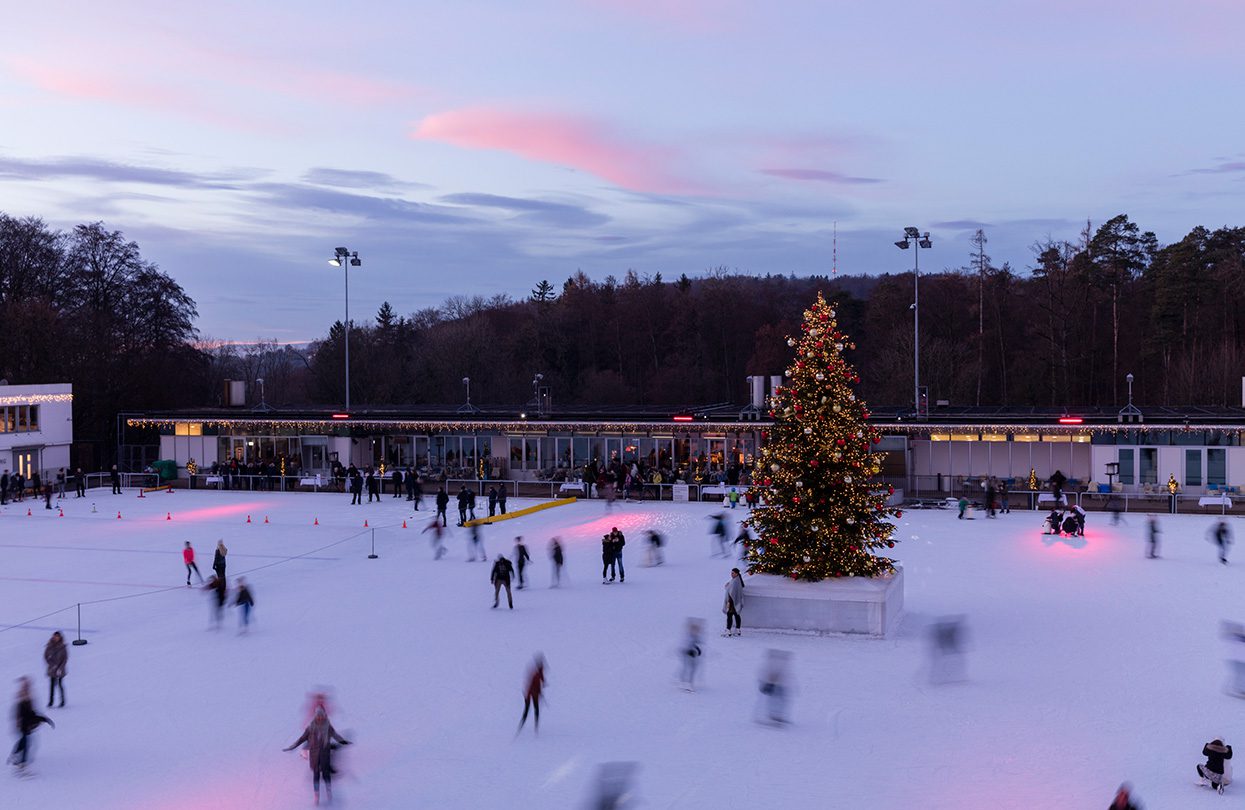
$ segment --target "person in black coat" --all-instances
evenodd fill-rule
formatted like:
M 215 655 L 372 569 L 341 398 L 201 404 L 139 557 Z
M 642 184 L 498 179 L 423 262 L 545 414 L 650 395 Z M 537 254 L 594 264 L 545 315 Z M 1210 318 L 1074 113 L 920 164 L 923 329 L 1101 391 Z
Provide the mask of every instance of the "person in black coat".
M 14 714 L 19 738 L 10 755 L 8 761 L 20 769 L 24 769 L 30 757 L 30 736 L 43 722 L 55 729 L 53 721 L 46 717 L 37 713 L 33 706 L 30 678 L 23 676 L 19 681 L 19 689 Z
M 524 574 L 525 568 L 530 559 L 529 553 L 520 535 L 515 540 L 514 553 L 515 561 L 514 561 L 518 576 L 518 589 L 524 589 L 526 585 Z
M 468 508 L 471 496 L 464 484 L 457 495 L 457 500 L 459 515 L 459 519 L 458 526 L 464 526 L 468 519 Z
M 350 484 L 350 489 L 352 496 L 351 505 L 362 505 L 363 479 L 359 471 L 352 467 L 352 471 L 349 478 Z
M 86 477 L 81 467 L 77 467 L 74 476 L 76 497 L 78 498 L 85 497 Z
M 7 504 L 10 482 L 10 476 L 7 468 L 0 477 L 0 505 Z
M 1222 793 L 1225 783 L 1224 779 L 1225 761 L 1232 758 L 1232 750 L 1230 745 L 1225 745 L 1221 739 L 1216 738 L 1204 746 L 1202 754 L 1207 758 L 1206 763 L 1196 766 L 1199 777 L 1208 782 L 1211 788 Z
M 373 499 L 380 501 L 380 478 L 377 472 L 369 467 L 366 476 L 366 486 L 368 494 L 368 503 L 372 503 Z
M 436 507 L 436 514 L 441 518 L 443 526 L 447 526 L 447 511 L 449 500 L 448 492 L 443 484 L 438 490 L 435 501 Z
M 489 517 L 493 517 L 496 515 L 496 511 L 498 500 L 498 493 L 495 486 L 490 486 L 487 492 L 488 504 L 488 513 Z
M 391 474 L 391 478 L 393 490 L 392 498 L 402 498 L 402 491 L 403 475 L 400 469 L 395 468 Z
M 614 581 L 616 572 L 615 567 L 616 556 L 614 548 L 614 537 L 610 534 L 604 534 L 602 540 L 603 580 L 603 584 Z
M 550 546 L 550 556 L 553 563 L 553 573 L 551 587 L 558 587 L 560 583 L 560 576 L 564 561 L 564 557 L 563 548 L 558 538 L 554 537 L 551 541 Z
M 503 586 L 506 590 L 509 608 L 513 610 L 513 602 L 511 588 L 511 579 L 514 569 L 509 559 L 499 554 L 491 571 L 490 579 L 494 586 L 495 598 L 493 608 L 498 608 L 500 591 Z
M 1062 492 L 1064 486 L 1067 480 L 1061 471 L 1057 470 L 1048 480 L 1051 486 L 1055 501 L 1057 504 L 1061 502 Z
M 1227 551 L 1228 547 L 1231 542 L 1231 534 L 1226 521 L 1220 520 L 1216 525 L 1213 530 L 1212 538 L 1219 549 L 1219 559 L 1222 564 L 1227 565 Z
M 507 514 L 507 492 L 504 483 L 500 488 L 498 494 L 498 505 L 501 516 Z

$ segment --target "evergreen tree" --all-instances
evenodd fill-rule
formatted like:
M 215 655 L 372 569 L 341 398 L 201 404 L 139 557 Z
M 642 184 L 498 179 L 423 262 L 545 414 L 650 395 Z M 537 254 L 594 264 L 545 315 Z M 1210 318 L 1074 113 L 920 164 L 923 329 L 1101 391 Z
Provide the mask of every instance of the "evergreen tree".
M 894 525 L 886 519 L 901 512 L 886 505 L 888 490 L 873 480 L 880 471 L 880 460 L 870 451 L 881 436 L 868 422 L 868 406 L 854 395 L 852 386 L 860 380 L 842 353 L 855 345 L 839 330 L 835 311 L 819 293 L 816 303 L 804 313 L 801 337 L 786 341 L 797 350 L 795 360 L 786 372 L 789 382 L 773 393 L 770 413 L 774 420 L 766 446 L 762 448 L 754 481 L 763 486 L 768 507 L 757 511 L 746 521 L 757 537 L 745 544 L 749 573 L 768 573 L 809 581 L 846 576 L 879 577 L 894 571 L 894 560 L 873 554 L 873 549 L 893 547 Z
M 530 300 L 537 302 L 546 302 L 554 300 L 557 296 L 554 292 L 554 286 L 547 280 L 541 280 L 531 292 Z

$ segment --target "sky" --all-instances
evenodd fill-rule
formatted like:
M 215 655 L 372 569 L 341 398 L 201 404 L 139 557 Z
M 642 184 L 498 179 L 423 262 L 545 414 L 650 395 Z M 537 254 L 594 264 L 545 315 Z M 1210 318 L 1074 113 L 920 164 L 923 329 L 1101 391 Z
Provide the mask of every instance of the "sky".
M 1027 269 L 1035 240 L 1076 238 L 1082 227 L 1124 212 L 1167 244 L 1194 227 L 1245 224 L 1245 108 L 1237 102 L 1245 66 L 1245 5 L 1234 0 L 876 2 L 701 0 L 510 0 L 215 3 L 50 1 L 5 9 L 8 37 L 0 62 L 0 211 L 66 228 L 95 220 L 122 231 L 196 300 L 204 339 L 299 342 L 320 338 L 345 313 L 344 272 L 326 263 L 337 245 L 357 250 L 364 264 L 350 271 L 350 318 L 366 321 L 386 299 L 400 315 L 439 304 L 452 294 L 525 297 L 541 278 L 559 284 L 579 269 L 598 280 L 627 273 L 698 276 L 714 268 L 757 274 L 881 273 L 910 271 L 914 254 L 893 247 L 906 225 L 931 231 L 934 247 L 920 256 L 923 271 L 965 266 L 974 230 L 983 228 L 994 263 Z

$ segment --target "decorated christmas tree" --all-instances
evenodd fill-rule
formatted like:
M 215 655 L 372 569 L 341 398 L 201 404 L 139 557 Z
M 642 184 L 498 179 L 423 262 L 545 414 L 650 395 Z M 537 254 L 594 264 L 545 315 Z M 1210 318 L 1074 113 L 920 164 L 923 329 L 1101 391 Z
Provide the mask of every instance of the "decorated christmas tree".
M 887 518 L 901 513 L 886 504 L 892 489 L 874 479 L 880 471 L 880 458 L 871 451 L 882 438 L 868 422 L 868 406 L 852 392 L 859 378 L 844 358 L 844 351 L 855 347 L 839 329 L 834 308 L 819 295 L 815 304 L 805 311 L 801 337 L 788 339 L 788 345 L 795 348 L 795 359 L 786 372 L 787 382 L 772 394 L 770 415 L 775 420 L 758 457 L 754 481 L 763 486 L 766 508 L 755 511 L 747 522 L 757 537 L 746 544 L 748 573 L 767 573 L 809 581 L 851 576 L 882 577 L 894 571 L 894 560 L 875 554 L 876 549 L 893 548 L 894 525 Z

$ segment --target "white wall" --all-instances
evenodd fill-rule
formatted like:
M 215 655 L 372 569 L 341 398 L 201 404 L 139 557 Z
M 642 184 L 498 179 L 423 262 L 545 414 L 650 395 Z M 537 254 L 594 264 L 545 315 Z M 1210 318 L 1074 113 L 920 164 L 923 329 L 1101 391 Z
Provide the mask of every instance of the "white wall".
M 37 448 L 39 452 L 39 465 L 42 470 L 54 473 L 61 467 L 69 467 L 69 456 L 73 438 L 72 405 L 72 384 L 47 384 L 43 385 L 0 385 L 0 407 L 34 404 L 38 406 L 39 430 L 26 432 L 0 432 L 0 470 L 15 471 L 13 452 L 14 448 Z

